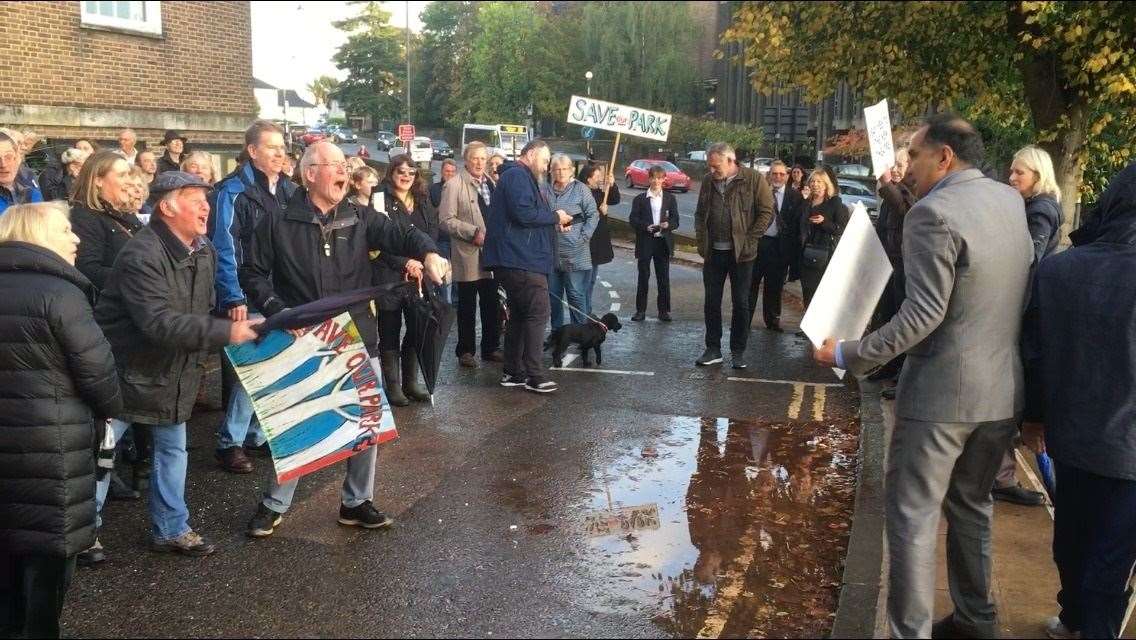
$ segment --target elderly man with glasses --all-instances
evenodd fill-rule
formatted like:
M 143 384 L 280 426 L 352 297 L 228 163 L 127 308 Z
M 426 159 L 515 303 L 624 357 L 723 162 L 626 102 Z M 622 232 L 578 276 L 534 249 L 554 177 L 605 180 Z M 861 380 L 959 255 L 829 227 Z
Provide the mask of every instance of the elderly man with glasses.
M 319 142 L 307 148 L 299 166 L 306 186 L 298 188 L 283 212 L 270 212 L 258 221 L 239 272 L 241 286 L 251 302 L 268 318 L 288 308 L 373 285 L 369 253 L 375 250 L 420 259 L 425 276 L 438 285 L 449 272 L 449 263 L 437 253 L 436 246 L 429 236 L 417 228 L 401 226 L 376 211 L 346 198 L 350 177 L 343 151 L 329 142 Z M 375 528 L 388 527 L 394 521 L 372 506 L 376 451 L 373 446 L 347 460 L 338 521 L 344 525 Z M 270 487 L 246 530 L 250 537 L 269 537 L 290 506 L 298 480 L 278 484 L 273 473 Z M 378 354 L 376 317 L 366 302 L 348 310 L 372 357 Z

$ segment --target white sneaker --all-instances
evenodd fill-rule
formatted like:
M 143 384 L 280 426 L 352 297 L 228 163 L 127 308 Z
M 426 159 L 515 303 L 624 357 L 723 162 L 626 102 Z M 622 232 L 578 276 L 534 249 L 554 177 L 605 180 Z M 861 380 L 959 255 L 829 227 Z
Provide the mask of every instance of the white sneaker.
M 1058 616 L 1053 616 L 1046 621 L 1046 636 L 1055 640 L 1080 639 L 1082 634 L 1078 631 L 1073 631 L 1066 627 Z

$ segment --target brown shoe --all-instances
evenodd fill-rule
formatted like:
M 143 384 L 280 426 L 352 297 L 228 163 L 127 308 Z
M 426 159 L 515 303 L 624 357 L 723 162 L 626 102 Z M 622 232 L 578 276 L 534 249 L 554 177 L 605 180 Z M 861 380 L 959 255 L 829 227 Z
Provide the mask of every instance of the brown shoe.
M 477 368 L 478 364 L 473 354 L 471 353 L 463 353 L 459 358 L 459 362 L 462 367 L 473 368 Z
M 253 465 L 245 453 L 242 447 L 230 447 L 216 452 L 215 456 L 218 461 L 221 468 L 227 472 L 237 474 L 247 474 L 253 472 Z
M 504 359 L 503 350 L 496 350 L 488 354 L 483 354 L 482 359 L 489 362 L 503 363 Z

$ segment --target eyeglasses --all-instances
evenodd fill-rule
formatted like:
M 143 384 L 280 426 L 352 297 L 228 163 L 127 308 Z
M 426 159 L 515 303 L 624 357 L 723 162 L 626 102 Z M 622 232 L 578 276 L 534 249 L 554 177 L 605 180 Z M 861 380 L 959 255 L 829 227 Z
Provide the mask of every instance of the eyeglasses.
M 314 163 L 310 166 L 323 166 L 330 167 L 338 171 L 346 172 L 348 168 L 348 164 L 345 162 L 333 162 L 329 163 Z
M 412 169 L 396 169 L 395 174 L 399 176 L 412 177 L 416 177 L 419 171 Z

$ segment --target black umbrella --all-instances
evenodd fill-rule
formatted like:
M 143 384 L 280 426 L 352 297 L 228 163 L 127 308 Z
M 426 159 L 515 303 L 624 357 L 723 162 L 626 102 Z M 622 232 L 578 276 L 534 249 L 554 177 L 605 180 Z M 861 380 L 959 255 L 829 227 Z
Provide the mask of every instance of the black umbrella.
M 274 329 L 299 329 L 312 326 L 338 315 L 361 303 L 373 299 L 382 294 L 399 287 L 411 288 L 412 284 L 401 282 L 360 289 L 329 296 L 301 305 L 289 308 L 270 317 L 263 323 L 254 327 L 258 333 L 263 334 Z
M 411 298 L 409 307 L 408 336 L 417 350 L 417 358 L 428 390 L 432 395 L 435 389 L 443 351 L 455 319 L 455 315 L 451 305 L 442 300 L 433 286 L 426 283 L 423 288 L 420 297 L 416 292 Z

